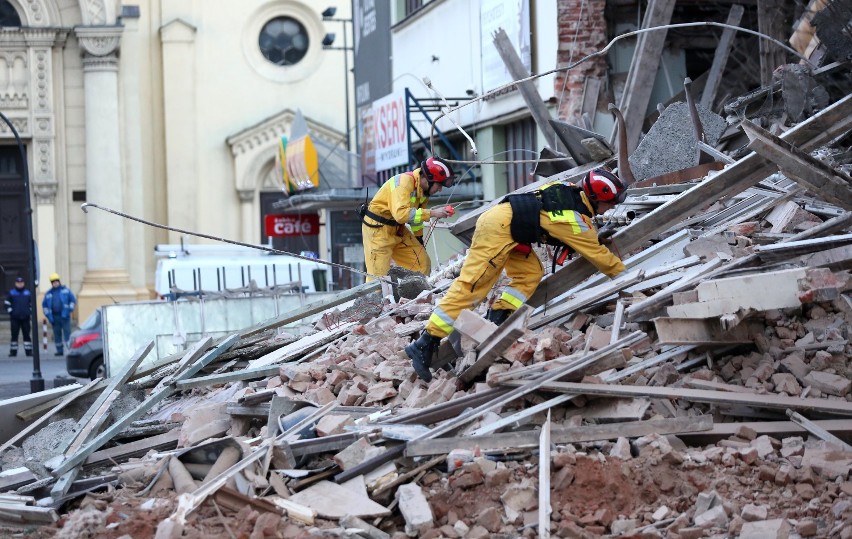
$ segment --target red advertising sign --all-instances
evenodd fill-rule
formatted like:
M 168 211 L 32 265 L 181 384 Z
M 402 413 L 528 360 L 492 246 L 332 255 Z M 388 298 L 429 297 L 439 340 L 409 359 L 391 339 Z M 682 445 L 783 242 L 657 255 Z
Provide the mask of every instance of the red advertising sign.
M 265 235 L 275 237 L 308 236 L 315 236 L 319 234 L 319 214 L 289 214 L 275 215 L 271 214 L 265 216 Z

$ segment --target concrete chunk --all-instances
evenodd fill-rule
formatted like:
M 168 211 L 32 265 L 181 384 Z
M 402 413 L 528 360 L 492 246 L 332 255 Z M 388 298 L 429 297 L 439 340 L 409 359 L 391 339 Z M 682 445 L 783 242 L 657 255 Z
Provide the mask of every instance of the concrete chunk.
M 702 528 L 710 528 L 714 527 L 725 528 L 728 524 L 728 518 L 724 508 L 722 505 L 718 505 L 701 514 L 694 517 L 694 521 L 695 525 Z
M 742 528 L 739 537 L 741 539 L 787 539 L 790 535 L 791 527 L 785 518 L 768 520 L 753 522 L 746 522 Z
M 424 533 L 434 527 L 434 517 L 431 508 L 422 491 L 421 487 L 412 483 L 399 486 L 396 495 L 399 504 L 399 508 L 406 522 L 405 528 L 407 534 L 417 534 Z
M 841 376 L 819 371 L 811 371 L 805 378 L 805 383 L 822 392 L 832 395 L 844 397 L 849 393 L 852 386 L 852 380 Z

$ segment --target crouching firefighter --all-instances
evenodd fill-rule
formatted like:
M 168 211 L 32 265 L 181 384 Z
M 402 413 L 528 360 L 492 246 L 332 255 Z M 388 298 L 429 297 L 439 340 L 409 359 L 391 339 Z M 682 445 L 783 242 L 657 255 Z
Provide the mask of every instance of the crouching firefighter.
M 594 169 L 585 176 L 579 186 L 556 182 L 544 186 L 540 191 L 506 196 L 502 201 L 482 214 L 477 221 L 470 249 L 458 277 L 432 313 L 423 333 L 405 349 L 418 376 L 428 382 L 431 378 L 430 365 L 440 340 L 452 332 L 454 322 L 462 310 L 471 308 L 486 297 L 504 269 L 511 281 L 488 312 L 487 319 L 499 325 L 535 292 L 544 273 L 541 262 L 531 247 L 531 243 L 547 243 L 563 250 L 570 249 L 579 253 L 603 273 L 612 278 L 624 271 L 625 265 L 599 239 L 593 220 L 594 214 L 602 214 L 623 200 L 626 187 L 616 175 L 601 169 Z
M 428 275 L 431 270 L 431 262 L 423 245 L 423 224 L 434 218 L 442 218 L 452 215 L 453 210 L 451 206 L 429 209 L 425 207 L 430 197 L 438 193 L 444 187 L 452 187 L 454 180 L 454 174 L 450 165 L 438 157 L 428 157 L 417 169 L 391 177 L 384 183 L 370 202 L 362 205 L 357 212 L 361 215 L 366 269 L 371 276 L 387 276 L 392 260 L 399 266 Z

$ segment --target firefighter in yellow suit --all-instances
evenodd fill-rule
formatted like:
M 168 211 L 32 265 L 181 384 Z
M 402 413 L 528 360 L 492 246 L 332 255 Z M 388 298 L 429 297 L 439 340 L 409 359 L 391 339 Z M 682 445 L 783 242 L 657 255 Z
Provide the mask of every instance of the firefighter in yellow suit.
M 454 322 L 462 310 L 471 308 L 486 297 L 504 269 L 511 281 L 488 312 L 488 319 L 499 325 L 535 292 L 544 273 L 541 262 L 529 244 L 544 240 L 548 243 L 572 249 L 588 260 L 601 272 L 612 278 L 624 271 L 625 267 L 621 260 L 602 244 L 592 219 L 595 214 L 603 214 L 619 202 L 626 188 L 619 178 L 608 171 L 596 168 L 584 178 L 579 188 L 560 183 L 549 184 L 537 193 L 511 195 L 478 217 L 471 245 L 460 274 L 431 315 L 425 329 L 418 339 L 407 346 L 406 351 L 418 376 L 427 381 L 431 380 L 430 364 L 441 338 L 452 333 Z
M 429 157 L 415 170 L 394 176 L 383 184 L 369 204 L 362 206 L 360 210 L 367 273 L 374 276 L 386 276 L 393 260 L 398 266 L 427 275 L 431 272 L 431 262 L 422 243 L 424 223 L 434 218 L 443 218 L 449 216 L 451 211 L 446 207 L 426 209 L 429 197 L 435 195 L 444 187 L 452 187 L 455 176 L 450 165 L 438 157 Z

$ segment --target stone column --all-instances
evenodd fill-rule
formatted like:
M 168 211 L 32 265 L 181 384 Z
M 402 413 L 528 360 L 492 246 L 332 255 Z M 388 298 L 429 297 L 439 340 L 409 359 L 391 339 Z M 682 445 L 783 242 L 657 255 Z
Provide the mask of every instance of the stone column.
M 88 201 L 120 211 L 123 211 L 123 190 L 118 93 L 118 59 L 117 54 L 122 28 L 118 26 L 100 26 L 96 27 L 79 27 L 75 29 L 83 54 L 84 101 L 85 108 L 86 188 Z M 87 269 L 78 298 L 80 320 L 85 318 L 99 306 L 117 301 L 128 301 L 136 299 L 136 292 L 130 282 L 127 266 L 125 244 L 125 223 L 123 219 L 99 210 L 90 210 L 87 216 Z
M 241 227 L 241 241 L 248 243 L 259 243 L 255 227 L 256 219 L 254 208 L 255 194 L 254 190 L 243 189 L 238 191 L 240 203 Z

